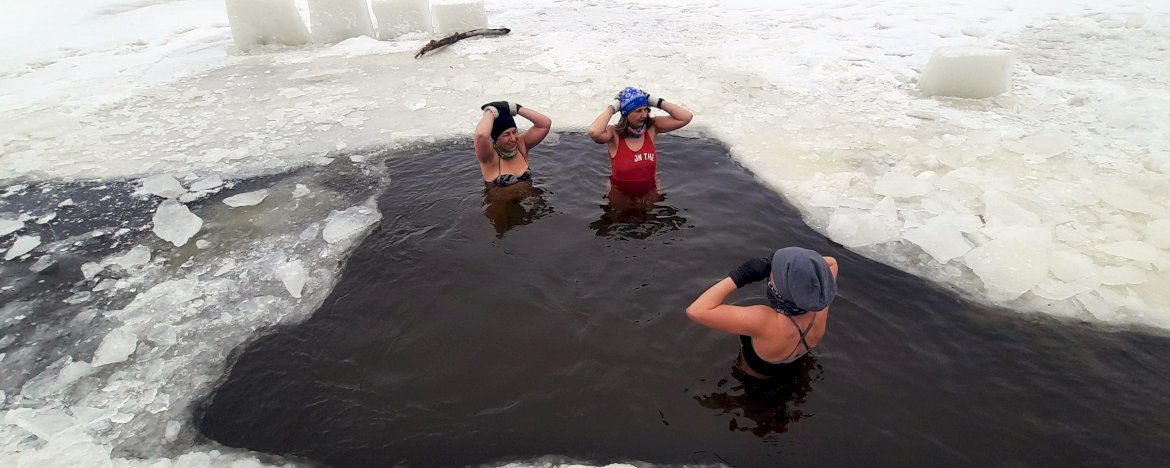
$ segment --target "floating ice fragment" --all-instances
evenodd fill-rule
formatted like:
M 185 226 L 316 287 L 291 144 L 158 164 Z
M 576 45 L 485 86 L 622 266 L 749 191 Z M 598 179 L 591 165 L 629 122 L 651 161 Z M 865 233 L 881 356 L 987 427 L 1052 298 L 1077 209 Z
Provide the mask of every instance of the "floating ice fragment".
M 177 437 L 181 429 L 181 425 L 178 421 L 172 420 L 167 422 L 166 427 L 164 431 L 164 438 L 169 442 L 173 442 Z
M 172 199 L 168 199 L 160 204 L 153 218 L 153 232 L 160 238 L 169 242 L 178 247 L 186 244 L 189 239 L 199 231 L 203 223 L 202 219 L 195 215 L 185 206 Z
M 51 212 L 42 216 L 35 221 L 36 223 L 41 225 L 46 224 L 54 220 L 57 216 L 56 212 Z
M 968 252 L 964 257 L 968 266 L 979 276 L 991 297 L 998 300 L 1008 300 L 1016 298 L 1034 287 L 1047 276 L 1049 268 L 1049 247 L 1051 243 L 1051 232 L 1049 228 L 1016 228 L 1002 231 L 1000 236 Z
M 221 276 L 235 268 L 236 264 L 234 260 L 229 258 L 225 260 L 222 266 L 213 273 L 213 276 Z
M 1091 258 L 1079 253 L 1065 250 L 1056 250 L 1049 254 L 1050 273 L 1056 278 L 1069 283 L 1089 285 L 1091 289 L 1101 285 L 1100 269 Z
M 130 413 L 119 412 L 114 415 L 110 417 L 110 421 L 118 424 L 122 424 L 130 422 L 134 418 L 134 414 Z
M 927 221 L 924 226 L 907 231 L 903 236 L 908 240 L 918 245 L 940 263 L 946 263 L 955 258 L 962 256 L 971 250 L 973 246 L 962 234 L 959 228 L 943 217 L 936 217 Z
M 301 292 L 307 280 L 307 272 L 302 262 L 297 259 L 286 262 L 275 269 L 274 273 L 282 282 L 292 297 L 297 298 L 301 298 Z
M 8 411 L 3 420 L 7 424 L 15 425 L 44 440 L 51 442 L 59 438 L 78 425 L 78 421 L 74 418 L 59 410 L 50 409 L 36 410 L 29 408 L 19 408 Z
M 39 273 L 50 267 L 56 263 L 54 259 L 50 255 L 46 254 L 40 257 L 34 264 L 29 267 L 30 270 L 34 272 Z
M 0 237 L 13 233 L 18 231 L 24 227 L 24 222 L 22 221 L 10 219 L 0 219 Z
M 255 191 L 240 194 L 225 198 L 222 202 L 231 207 L 253 206 L 259 204 L 268 196 L 268 189 L 262 189 Z
M 11 260 L 21 256 L 29 252 L 41 244 L 40 235 L 31 235 L 29 236 L 21 236 L 17 237 L 5 255 L 4 260 Z
M 310 193 L 310 189 L 308 189 L 306 185 L 302 184 L 296 184 L 294 189 L 292 193 L 293 198 L 300 198 Z
M 435 34 L 440 37 L 462 32 L 489 27 L 483 0 L 431 0 L 431 15 Z
M 983 214 L 987 224 L 992 225 L 1010 225 L 1035 226 L 1040 224 L 1040 216 L 1035 213 L 1024 208 L 1009 199 L 1003 193 L 993 190 L 989 190 L 983 193 L 982 199 L 984 210 Z
M 934 51 L 919 81 L 919 89 L 927 96 L 938 95 L 978 99 L 994 96 L 1007 91 L 1011 80 L 1014 59 L 1010 51 L 984 49 L 961 47 L 943 47 Z
M 1150 262 L 1157 253 L 1157 249 L 1153 246 L 1145 242 L 1139 241 L 1123 241 L 1099 245 L 1096 247 L 1100 250 L 1109 254 L 1133 260 Z
M 1124 285 L 1141 284 L 1147 281 L 1146 273 L 1141 269 L 1130 265 L 1120 266 L 1120 267 L 1108 266 L 1102 267 L 1102 284 L 1109 285 Z
M 105 263 L 109 263 L 118 265 L 124 269 L 128 269 L 148 263 L 151 258 L 151 251 L 149 247 L 141 245 L 137 245 L 121 256 L 108 259 Z
M 1119 209 L 1131 212 L 1147 214 L 1157 214 L 1160 208 L 1146 194 L 1125 184 L 1113 182 L 1098 182 L 1091 184 L 1093 192 L 1105 202 Z
M 320 230 L 320 225 L 317 223 L 312 223 L 304 229 L 299 235 L 299 239 L 305 241 L 312 240 L 316 238 Z
M 95 352 L 91 365 L 94 367 L 100 367 L 106 365 L 125 361 L 135 350 L 137 346 L 137 335 L 128 329 L 128 327 L 121 327 L 111 331 L 106 335 L 98 348 Z
M 381 220 L 381 213 L 365 205 L 359 205 L 340 211 L 334 211 L 326 218 L 326 225 L 321 235 L 326 242 L 333 243 L 348 239 L 360 233 Z
M 88 280 L 94 277 L 103 270 L 104 270 L 105 266 L 95 262 L 87 262 L 82 264 L 80 268 L 84 278 Z
M 830 238 L 848 247 L 857 247 L 887 242 L 896 238 L 886 227 L 882 219 L 868 213 L 844 213 L 839 211 L 830 216 L 827 232 Z
M 67 207 L 76 205 L 75 204 L 75 203 L 71 198 L 63 201 L 58 204 L 58 207 L 61 208 Z
M 1146 226 L 1146 242 L 1156 247 L 1163 249 L 1170 249 L 1170 219 L 1159 219 L 1151 222 Z
M 922 178 L 900 173 L 888 173 L 875 182 L 873 190 L 876 194 L 897 198 L 906 198 L 923 196 L 933 190 L 934 186 L 930 181 Z
M 191 184 L 190 189 L 192 191 L 208 191 L 223 186 L 223 180 L 217 175 L 212 175 L 201 179 L 200 179 Z
M 201 239 L 197 240 L 195 244 L 198 249 L 205 249 L 211 246 L 212 244 L 211 242 Z
M 175 198 L 180 196 L 187 192 L 182 186 L 178 180 L 168 174 L 159 174 L 143 180 L 143 190 L 148 193 L 165 198 Z

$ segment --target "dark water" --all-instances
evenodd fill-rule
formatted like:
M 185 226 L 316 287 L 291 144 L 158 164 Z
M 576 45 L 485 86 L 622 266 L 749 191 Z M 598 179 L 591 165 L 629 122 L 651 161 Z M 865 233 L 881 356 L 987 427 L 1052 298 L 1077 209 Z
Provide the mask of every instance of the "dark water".
M 647 209 L 614 210 L 607 207 L 605 150 L 572 134 L 558 146 L 538 148 L 532 159 L 536 188 L 519 202 L 495 194 L 486 208 L 479 172 L 468 147 L 444 147 L 422 155 L 388 160 L 392 189 L 378 198 L 385 219 L 354 253 L 337 288 L 310 321 L 276 330 L 245 347 L 216 392 L 196 412 L 201 433 L 224 444 L 342 466 L 456 466 L 497 463 L 556 454 L 597 464 L 635 460 L 660 464 L 724 463 L 736 466 L 823 465 L 1163 466 L 1170 456 L 1170 339 L 1155 334 L 1064 322 L 968 304 L 936 286 L 851 253 L 804 226 L 796 212 L 709 141 L 663 138 L 659 145 L 662 200 Z M 729 372 L 738 350 L 738 339 L 690 323 L 682 311 L 699 293 L 745 259 L 788 245 L 806 246 L 838 258 L 842 270 L 825 341 L 792 377 L 767 386 L 744 385 Z M 738 303 L 766 303 L 762 285 L 733 295 Z

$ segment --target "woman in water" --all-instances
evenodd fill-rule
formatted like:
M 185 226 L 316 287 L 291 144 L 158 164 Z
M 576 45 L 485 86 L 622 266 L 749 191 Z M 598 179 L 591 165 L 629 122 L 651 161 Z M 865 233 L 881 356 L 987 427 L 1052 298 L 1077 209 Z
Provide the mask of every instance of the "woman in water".
M 791 372 L 790 364 L 804 356 L 819 344 L 825 333 L 830 305 L 836 294 L 837 261 L 832 257 L 824 257 L 811 250 L 795 247 L 778 249 L 770 260 L 766 257 L 750 259 L 731 272 L 728 276 L 709 288 L 685 310 L 694 322 L 717 330 L 740 335 L 742 349 L 737 361 L 737 369 L 761 380 Z M 727 296 L 737 289 L 751 283 L 768 279 L 768 295 L 771 305 L 738 306 L 723 303 Z
M 589 136 L 594 142 L 607 145 L 611 166 L 609 199 L 611 206 L 620 210 L 627 206 L 641 203 L 648 207 L 659 200 L 657 189 L 656 170 L 657 154 L 655 145 L 656 135 L 682 128 L 692 120 L 693 114 L 684 108 L 630 86 L 621 91 L 593 122 L 589 128 Z M 668 116 L 649 117 L 651 106 L 667 111 Z M 615 126 L 607 123 L 618 113 L 620 117 Z
M 485 183 L 489 186 L 504 187 L 531 180 L 529 165 L 529 152 L 547 136 L 551 127 L 551 119 L 537 111 L 504 101 L 496 101 L 480 106 L 484 112 L 475 130 L 474 141 L 475 152 Z M 518 131 L 514 118 L 516 114 L 533 122 L 533 127 L 522 133 Z

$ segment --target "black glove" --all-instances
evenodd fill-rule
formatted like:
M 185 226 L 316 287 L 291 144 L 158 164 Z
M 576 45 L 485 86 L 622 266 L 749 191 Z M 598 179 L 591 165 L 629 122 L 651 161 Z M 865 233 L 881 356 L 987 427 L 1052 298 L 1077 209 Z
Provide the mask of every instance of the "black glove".
M 771 272 L 771 260 L 766 257 L 760 257 L 747 260 L 734 270 L 728 274 L 738 288 L 768 278 Z
M 517 115 L 518 111 L 522 106 L 516 103 L 510 103 L 506 101 L 493 101 L 481 106 L 481 110 L 491 110 L 494 116 L 498 117 L 501 113 L 506 112 L 510 115 L 513 116 Z M 494 109 L 489 109 L 489 107 Z

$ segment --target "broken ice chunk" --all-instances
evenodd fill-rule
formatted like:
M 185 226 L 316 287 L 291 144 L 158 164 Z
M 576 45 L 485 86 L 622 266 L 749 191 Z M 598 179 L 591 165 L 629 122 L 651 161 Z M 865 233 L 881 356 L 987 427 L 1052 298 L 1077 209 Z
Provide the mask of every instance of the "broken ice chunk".
M 1041 220 L 1039 215 L 1026 209 L 1014 202 L 998 191 L 990 190 L 983 194 L 982 199 L 984 206 L 984 218 L 988 224 L 1034 226 L 1039 225 Z
M 894 235 L 890 232 L 881 218 L 869 213 L 847 213 L 839 211 L 830 216 L 827 232 L 830 238 L 848 247 L 858 247 L 887 242 L 894 239 Z
M 57 216 L 56 212 L 51 212 L 42 216 L 35 221 L 38 224 L 46 224 L 54 220 Z
M 80 268 L 84 278 L 88 280 L 94 277 L 103 270 L 104 270 L 105 266 L 95 262 L 87 262 L 82 264 Z
M 1034 287 L 1047 276 L 1049 268 L 1049 247 L 1051 243 L 1051 230 L 1047 228 L 1015 228 L 1003 230 L 997 238 L 968 252 L 964 257 L 967 264 L 983 282 L 989 296 L 997 300 L 1008 300 L 1016 298 Z
M 29 236 L 18 236 L 5 255 L 4 260 L 11 260 L 21 256 L 29 252 L 41 244 L 40 235 L 31 235 Z
M 1152 261 L 1158 250 L 1155 247 L 1145 242 L 1139 241 L 1123 241 L 1106 244 L 1098 245 L 1097 248 L 1102 251 L 1116 256 L 1139 261 Z
M 1156 247 L 1163 249 L 1170 249 L 1170 219 L 1158 219 L 1149 223 L 1146 228 L 1146 241 Z
M 1014 63 L 1013 54 L 1009 51 L 984 49 L 965 47 L 942 47 L 934 51 L 919 81 L 919 89 L 927 96 L 937 95 L 979 99 L 994 96 L 1005 92 L 1009 89 Z
M 898 198 L 920 197 L 930 192 L 934 188 L 933 183 L 923 178 L 913 176 L 908 174 L 894 173 L 888 173 L 875 182 L 873 190 L 875 194 Z
M 164 433 L 164 438 L 169 442 L 173 442 L 177 437 L 181 429 L 181 425 L 178 421 L 172 420 L 167 423 Z
M 322 235 L 325 241 L 332 244 L 348 239 L 364 231 L 381 220 L 381 213 L 365 205 L 359 205 L 340 211 L 334 211 L 328 217 Z
M 11 219 L 0 219 L 0 237 L 7 235 L 14 232 L 18 231 L 24 227 L 24 222 L 22 221 Z
M 41 256 L 34 264 L 29 267 L 31 271 L 39 273 L 50 267 L 56 263 L 50 255 L 46 254 Z
M 218 175 L 212 175 L 201 179 L 200 179 L 191 184 L 190 189 L 192 191 L 206 191 L 221 187 L 224 183 Z
M 229 206 L 234 207 L 253 206 L 260 203 L 268 196 L 268 189 L 263 189 L 255 191 L 240 194 L 225 198 L 222 202 Z
M 187 192 L 182 186 L 178 180 L 168 174 L 159 174 L 143 180 L 143 190 L 148 193 L 165 198 L 175 198 L 180 196 Z
M 924 226 L 905 232 L 904 237 L 919 246 L 939 262 L 945 264 L 954 258 L 962 256 L 972 249 L 973 245 L 963 236 L 961 230 L 942 216 L 929 219 Z
M 310 193 L 310 189 L 308 189 L 306 185 L 302 184 L 296 184 L 294 189 L 292 193 L 293 198 L 300 198 Z
M 126 269 L 145 264 L 151 260 L 151 252 L 150 248 L 142 245 L 137 245 L 126 253 L 118 257 L 110 259 L 110 263 L 116 264 Z
M 59 410 L 48 409 L 38 410 L 27 408 L 18 408 L 7 412 L 4 418 L 5 423 L 17 426 L 46 441 L 53 441 L 77 426 L 79 421 Z
M 1151 200 L 1148 195 L 1136 189 L 1126 185 L 1113 182 L 1099 182 L 1091 184 L 1093 192 L 1105 202 L 1119 209 L 1131 212 L 1147 214 L 1156 214 L 1160 211 L 1158 205 Z
M 135 350 L 137 346 L 137 335 L 126 327 L 122 327 L 111 331 L 105 336 L 95 353 L 91 365 L 94 367 L 100 367 L 106 365 L 125 361 Z
M 168 199 L 160 204 L 153 218 L 153 231 L 158 237 L 171 243 L 178 247 L 187 243 L 189 239 L 199 231 L 203 223 L 202 219 L 195 215 L 185 206 L 172 199 Z
M 307 271 L 300 260 L 295 259 L 287 262 L 281 265 L 275 269 L 274 273 L 282 282 L 292 297 L 296 298 L 300 298 L 303 287 L 307 280 Z
M 1146 273 L 1141 269 L 1131 265 L 1126 265 L 1120 267 L 1106 266 L 1102 268 L 1102 283 L 1108 285 L 1122 285 L 1141 284 L 1147 281 Z

